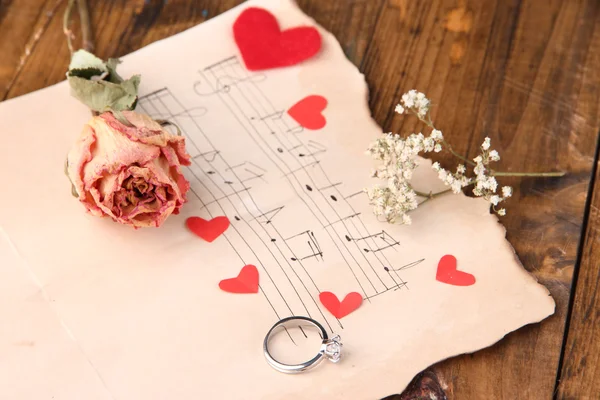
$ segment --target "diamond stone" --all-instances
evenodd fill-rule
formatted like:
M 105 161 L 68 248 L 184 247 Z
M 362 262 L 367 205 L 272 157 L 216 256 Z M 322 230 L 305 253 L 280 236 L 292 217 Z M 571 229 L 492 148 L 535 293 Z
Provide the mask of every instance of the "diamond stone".
M 341 338 L 338 334 L 332 338 L 324 342 L 325 346 L 324 354 L 331 362 L 336 363 L 340 361 L 341 357 L 341 353 L 342 347 Z

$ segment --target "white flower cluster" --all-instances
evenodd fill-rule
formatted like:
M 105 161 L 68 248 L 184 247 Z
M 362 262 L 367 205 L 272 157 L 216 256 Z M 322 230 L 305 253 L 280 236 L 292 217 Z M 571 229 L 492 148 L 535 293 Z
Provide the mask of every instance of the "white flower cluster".
M 429 110 L 430 102 L 423 93 L 419 92 L 415 90 L 411 90 L 404 94 L 401 99 L 401 104 L 396 105 L 395 111 L 400 114 L 402 114 L 408 109 L 414 111 L 420 118 L 424 118 L 427 114 Z
M 476 177 L 471 178 L 465 177 L 466 167 L 462 164 L 457 167 L 456 173 L 453 173 L 441 167 L 439 163 L 434 163 L 432 167 L 437 172 L 440 179 L 450 187 L 454 193 L 459 193 L 463 187 L 474 184 L 473 194 L 478 197 L 482 197 L 491 203 L 495 211 L 502 216 L 506 214 L 506 210 L 503 208 L 497 210 L 496 206 L 501 202 L 512 196 L 512 188 L 508 186 L 503 187 L 501 196 L 497 194 L 498 184 L 496 178 L 490 175 L 488 166 L 490 162 L 500 161 L 499 153 L 495 150 L 490 150 L 491 144 L 491 139 L 487 136 L 481 146 L 481 154 L 473 159 L 474 165 L 473 171 Z
M 382 165 L 372 172 L 372 177 L 386 180 L 387 184 L 383 187 L 378 185 L 366 189 L 369 200 L 374 207 L 374 213 L 379 216 L 384 216 L 389 223 L 399 221 L 404 224 L 410 224 L 411 220 L 407 213 L 418 207 L 417 194 L 409 183 L 414 171 L 418 164 L 414 157 L 421 152 L 441 151 L 441 142 L 443 137 L 440 131 L 435 130 L 426 138 L 422 133 L 412 134 L 405 139 L 390 133 L 375 141 L 369 148 L 367 153 L 377 160 L 382 161 Z
M 411 219 L 408 213 L 419 206 L 418 197 L 432 198 L 436 195 L 418 193 L 412 188 L 410 181 L 417 164 L 416 157 L 419 153 L 436 152 L 442 151 L 444 146 L 453 154 L 473 167 L 474 177 L 467 177 L 467 167 L 463 164 L 458 165 L 454 173 L 443 168 L 437 161 L 432 166 L 438 176 L 454 193 L 460 193 L 464 187 L 474 185 L 473 194 L 490 202 L 497 213 L 502 216 L 506 214 L 505 208 L 496 209 L 497 205 L 512 196 L 512 188 L 508 186 L 501 187 L 501 196 L 498 192 L 498 184 L 488 163 L 500 160 L 497 150 L 491 150 L 491 140 L 487 136 L 481 146 L 481 153 L 471 161 L 455 153 L 444 140 L 442 132 L 436 129 L 428 116 L 430 103 L 423 93 L 412 90 L 403 95 L 395 110 L 398 114 L 413 113 L 433 130 L 429 136 L 425 136 L 421 133 L 411 135 L 404 139 L 399 136 L 390 133 L 375 141 L 368 149 L 367 153 L 377 160 L 382 161 L 382 165 L 372 172 L 372 176 L 387 181 L 385 186 L 376 185 L 365 190 L 377 216 L 384 216 L 388 222 L 399 222 L 410 225 Z
M 462 188 L 467 186 L 471 184 L 471 179 L 465 176 L 466 168 L 463 164 L 458 165 L 454 174 L 452 172 L 441 167 L 439 163 L 435 162 L 432 167 L 438 174 L 439 179 L 443 181 L 446 185 L 450 186 L 453 193 L 457 194 L 461 192 Z
M 496 150 L 490 150 L 491 144 L 491 139 L 487 136 L 481 146 L 481 154 L 474 158 L 475 165 L 473 170 L 475 174 L 473 193 L 476 196 L 484 198 L 492 203 L 493 208 L 499 215 L 504 216 L 506 212 L 505 208 L 496 209 L 496 206 L 501 202 L 512 196 L 512 187 L 508 186 L 502 187 L 501 191 L 502 195 L 496 194 L 498 186 L 495 176 L 489 175 L 489 163 L 499 161 L 500 157 Z

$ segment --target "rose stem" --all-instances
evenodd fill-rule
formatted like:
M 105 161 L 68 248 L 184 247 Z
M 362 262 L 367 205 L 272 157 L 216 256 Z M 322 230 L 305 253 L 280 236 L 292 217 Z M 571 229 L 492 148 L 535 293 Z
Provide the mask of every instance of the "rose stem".
M 93 51 L 94 47 L 90 18 L 89 9 L 87 0 L 77 0 L 82 34 L 82 48 L 88 51 Z M 69 26 L 72 12 L 75 0 L 69 0 L 63 18 L 63 31 L 66 37 L 69 50 L 72 56 L 74 50 L 72 40 L 74 36 Z
M 81 26 L 82 32 L 82 45 L 84 49 L 90 52 L 93 52 L 95 46 L 94 46 L 92 30 L 90 19 L 89 9 L 87 0 L 77 0 L 78 7 Z
M 72 55 L 74 51 L 72 42 L 73 34 L 69 27 L 70 23 L 70 19 L 75 0 L 69 0 L 63 17 L 63 31 L 65 35 L 67 40 L 67 44 L 71 55 Z
M 89 9 L 87 0 L 77 0 L 82 34 L 82 47 L 87 51 L 92 52 L 95 46 L 94 45 L 90 19 Z M 74 36 L 70 28 L 69 28 L 71 16 L 75 0 L 69 0 L 63 18 L 63 30 L 67 40 L 67 44 L 72 57 L 74 50 L 72 40 Z M 93 116 L 99 115 L 98 113 L 92 110 L 91 112 Z

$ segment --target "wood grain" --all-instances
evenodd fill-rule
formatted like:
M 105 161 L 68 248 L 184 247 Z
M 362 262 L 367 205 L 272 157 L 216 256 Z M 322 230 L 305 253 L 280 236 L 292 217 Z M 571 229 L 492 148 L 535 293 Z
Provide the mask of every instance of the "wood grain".
M 513 171 L 566 170 L 570 175 L 559 179 L 503 179 L 502 183 L 515 186 L 515 195 L 507 205 L 509 215 L 502 220 L 507 229 L 507 236 L 527 269 L 549 288 L 557 303 L 556 315 L 539 325 L 527 327 L 509 335 L 497 345 L 473 355 L 460 357 L 441 363 L 437 368 L 439 380 L 450 399 L 552 399 L 561 348 L 573 268 L 575 263 L 598 131 L 598 98 L 600 94 L 597 58 L 587 56 L 597 50 L 598 34 L 594 28 L 598 18 L 598 3 L 594 1 L 569 2 L 528 0 L 498 1 L 465 1 L 445 0 L 422 2 L 396 0 L 387 2 L 365 60 L 364 69 L 372 88 L 371 106 L 377 119 L 387 130 L 406 133 L 423 129 L 414 119 L 394 115 L 391 107 L 402 92 L 414 87 L 427 93 L 436 102 L 432 118 L 459 152 L 475 155 L 484 137 L 489 136 L 503 158 L 498 169 Z
M 596 163 L 596 170 L 594 190 L 590 205 L 585 235 L 585 239 L 580 257 L 580 262 L 569 328 L 566 338 L 564 357 L 557 388 L 558 399 L 569 399 L 594 400 L 600 397 L 600 332 L 600 218 L 600 169 Z
M 6 99 L 18 96 L 62 81 L 69 62 L 69 53 L 62 32 L 62 17 L 67 0 L 0 0 L 0 55 L 0 99 Z M 97 56 L 104 58 L 122 56 L 158 40 L 168 37 L 205 21 L 239 4 L 243 0 L 210 0 L 204 1 L 170 0 L 106 0 L 100 1 L 90 0 L 91 15 Z M 344 2 L 327 2 L 316 0 L 305 0 L 298 3 L 305 11 L 338 37 L 348 57 L 357 64 L 361 62 L 375 27 L 373 23 L 381 8 L 382 0 L 355 2 L 349 6 Z M 74 18 L 73 31 L 78 32 L 77 18 Z M 80 43 L 80 36 L 75 43 Z
M 499 165 L 506 171 L 568 170 L 568 177 L 557 179 L 508 179 L 501 182 L 516 187 L 514 198 L 507 204 L 508 214 L 503 220 L 508 237 L 526 268 L 548 287 L 557 302 L 557 314 L 543 323 L 511 333 L 497 345 L 477 353 L 448 360 L 416 377 L 399 399 L 548 399 L 554 394 L 573 274 L 579 247 L 600 124 L 600 3 L 596 0 L 336 0 L 300 0 L 299 7 L 337 37 L 350 60 L 363 71 L 371 90 L 370 105 L 376 120 L 388 131 L 407 133 L 424 128 L 413 119 L 394 115 L 393 107 L 403 92 L 413 88 L 423 91 L 434 101 L 433 119 L 457 150 L 473 156 L 486 135 L 504 158 Z M 62 81 L 70 57 L 62 32 L 62 16 L 67 0 L 0 0 L 0 100 L 15 97 Z M 205 21 L 239 4 L 242 0 L 90 0 L 96 53 L 102 58 L 120 56 Z M 597 178 L 595 199 L 590 205 L 590 216 L 568 338 L 559 389 L 560 398 L 600 398 L 600 386 L 596 369 L 600 345 L 594 342 L 594 326 L 599 307 L 595 287 L 599 272 L 598 217 L 600 182 Z

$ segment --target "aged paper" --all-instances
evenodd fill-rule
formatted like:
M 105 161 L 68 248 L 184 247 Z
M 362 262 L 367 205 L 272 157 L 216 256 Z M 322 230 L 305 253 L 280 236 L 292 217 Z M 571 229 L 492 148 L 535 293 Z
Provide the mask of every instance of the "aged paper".
M 370 183 L 371 162 L 364 149 L 382 131 L 370 117 L 365 79 L 345 57 L 334 36 L 320 28 L 324 47 L 316 57 L 295 67 L 252 73 L 245 70 L 232 37 L 231 25 L 242 10 L 250 5 L 268 8 L 284 27 L 316 24 L 290 1 L 253 0 L 201 25 L 124 57 L 121 75 L 143 74 L 139 111 L 174 121 L 183 128 L 194 163 L 185 173 L 192 185 L 189 203 L 160 229 L 136 230 L 85 214 L 82 206 L 70 195 L 70 184 L 62 173 L 65 156 L 90 114 L 69 95 L 68 85 L 64 83 L 0 104 L 0 172 L 2 187 L 0 210 L 0 397 L 8 399 L 326 399 L 374 399 L 401 392 L 415 374 L 437 361 L 491 345 L 512 330 L 552 315 L 555 305 L 547 290 L 523 270 L 496 217 L 489 214 L 487 202 L 454 194 L 429 203 L 413 214 L 413 226 L 393 226 L 376 220 L 361 190 Z M 280 374 L 267 365 L 262 354 L 262 339 L 273 323 L 292 314 L 311 316 L 344 339 L 344 359 L 339 365 L 325 364 L 305 375 Z M 316 130 L 303 129 L 285 111 L 309 94 L 327 98 L 326 127 Z M 261 287 L 258 294 L 236 295 L 219 291 L 218 281 L 235 276 L 246 263 L 258 266 Z M 233 225 L 213 243 L 205 243 L 183 227 L 188 216 L 208 218 L 226 215 Z M 341 297 L 354 290 L 365 296 L 362 307 L 338 321 L 319 302 L 319 291 L 330 291 Z M 459 269 L 475 275 L 475 285 L 457 286 L 436 281 L 437 263 L 445 253 L 456 256 Z M 422 190 L 436 190 L 438 184 L 426 161 L 415 179 Z

